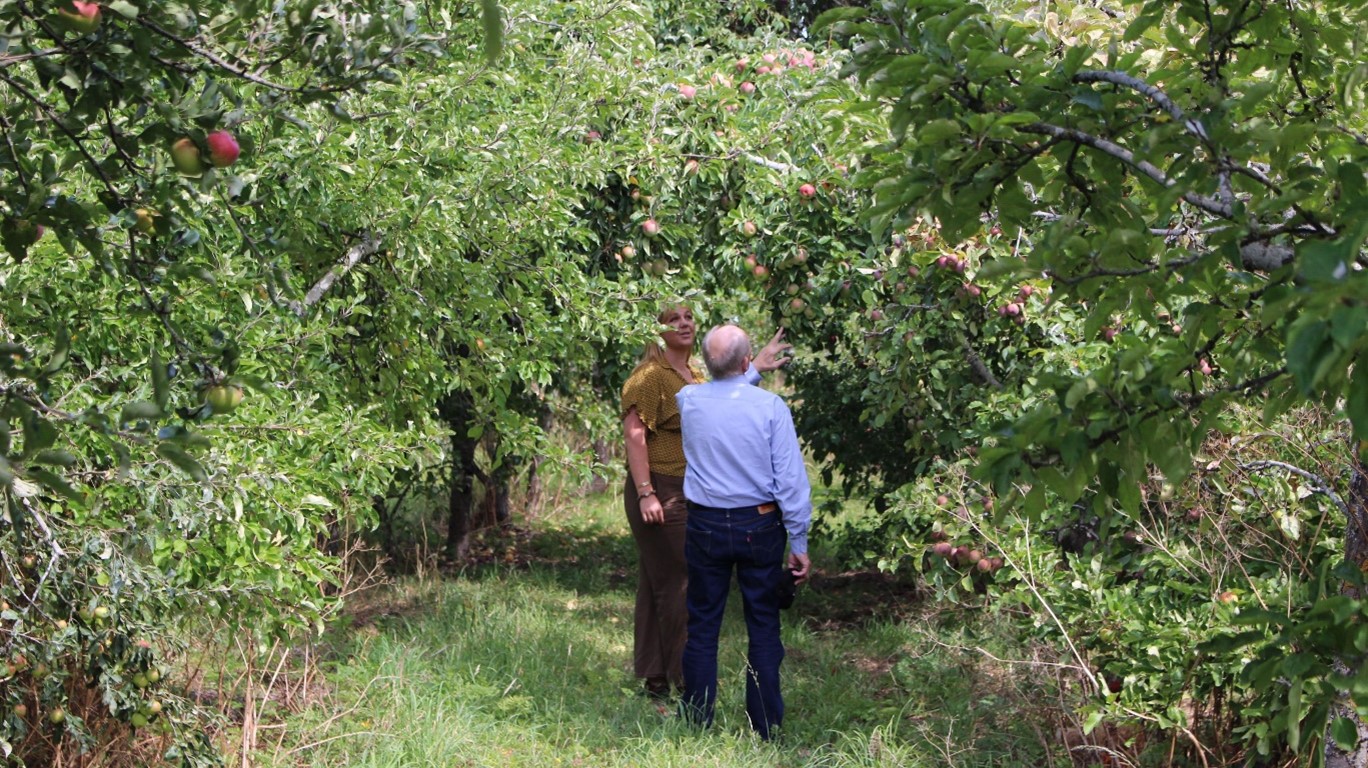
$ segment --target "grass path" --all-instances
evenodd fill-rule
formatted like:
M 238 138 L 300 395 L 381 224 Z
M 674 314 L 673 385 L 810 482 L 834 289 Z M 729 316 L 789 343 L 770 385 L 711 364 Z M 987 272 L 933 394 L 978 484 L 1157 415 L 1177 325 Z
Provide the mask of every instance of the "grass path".
M 611 513 L 604 511 L 557 524 L 542 521 L 531 535 L 493 542 L 489 564 L 443 580 L 405 580 L 357 607 L 352 623 L 332 636 L 324 649 L 325 692 L 303 711 L 284 718 L 285 740 L 259 757 L 261 765 L 375 768 L 427 766 L 680 766 L 1021 766 L 1070 765 L 1057 748 L 1049 755 L 1052 681 L 1037 665 L 994 663 L 988 655 L 1021 658 L 1024 651 L 990 629 L 1006 625 L 987 615 L 932 612 L 916 601 L 911 584 L 871 574 L 820 575 L 784 617 L 786 729 L 780 744 L 764 744 L 749 734 L 742 699 L 745 632 L 734 590 L 723 635 L 717 727 L 703 734 L 686 728 L 674 716 L 663 716 L 643 697 L 629 671 L 635 561 L 629 536 Z

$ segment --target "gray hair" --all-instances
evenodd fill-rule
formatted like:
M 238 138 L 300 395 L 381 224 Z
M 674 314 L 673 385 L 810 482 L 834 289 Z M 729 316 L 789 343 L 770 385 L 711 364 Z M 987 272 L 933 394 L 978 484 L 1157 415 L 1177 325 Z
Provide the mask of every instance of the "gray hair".
M 714 379 L 721 379 L 745 373 L 742 365 L 745 358 L 751 355 L 751 343 L 745 332 L 735 325 L 727 324 L 715 327 L 707 332 L 703 339 L 702 350 L 705 365 Z

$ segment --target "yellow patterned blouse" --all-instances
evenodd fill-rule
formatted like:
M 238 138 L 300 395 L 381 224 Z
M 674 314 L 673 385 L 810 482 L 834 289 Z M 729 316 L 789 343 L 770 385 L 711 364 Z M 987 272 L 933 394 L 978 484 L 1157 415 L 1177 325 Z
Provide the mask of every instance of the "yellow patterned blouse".
M 638 367 L 623 386 L 621 416 L 625 416 L 634 407 L 647 429 L 648 461 L 652 472 L 673 477 L 684 477 L 686 465 L 683 449 L 680 418 L 675 396 L 687 383 L 667 361 L 660 360 Z M 705 381 L 702 372 L 690 361 L 690 368 L 696 382 Z

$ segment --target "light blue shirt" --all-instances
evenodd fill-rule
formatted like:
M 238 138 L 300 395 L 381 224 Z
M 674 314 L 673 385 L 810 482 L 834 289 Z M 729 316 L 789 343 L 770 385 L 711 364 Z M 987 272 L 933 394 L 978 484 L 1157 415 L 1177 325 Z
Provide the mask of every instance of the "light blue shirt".
M 725 379 L 683 387 L 677 395 L 686 463 L 684 490 L 687 500 L 709 507 L 732 508 L 778 502 L 793 554 L 805 554 L 811 514 L 810 486 L 790 410 L 780 397 L 751 384 L 747 375 L 739 375 Z

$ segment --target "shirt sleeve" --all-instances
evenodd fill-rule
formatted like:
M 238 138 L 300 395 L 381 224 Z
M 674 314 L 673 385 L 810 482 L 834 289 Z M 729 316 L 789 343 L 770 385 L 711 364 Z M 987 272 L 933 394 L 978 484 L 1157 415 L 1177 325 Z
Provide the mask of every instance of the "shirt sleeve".
M 652 375 L 650 368 L 644 368 L 631 375 L 623 387 L 621 411 L 620 415 L 624 418 L 631 409 L 635 408 L 644 425 L 653 432 L 657 431 L 657 425 L 661 409 L 661 395 L 658 378 Z
M 771 432 L 771 452 L 775 482 L 774 496 L 780 507 L 789 540 L 790 551 L 795 554 L 805 554 L 807 550 L 807 537 L 811 516 L 811 502 L 810 485 L 790 410 L 781 399 L 775 398 L 773 425 Z
M 763 377 L 753 363 L 751 363 L 744 375 L 747 382 L 751 385 L 759 385 Z

